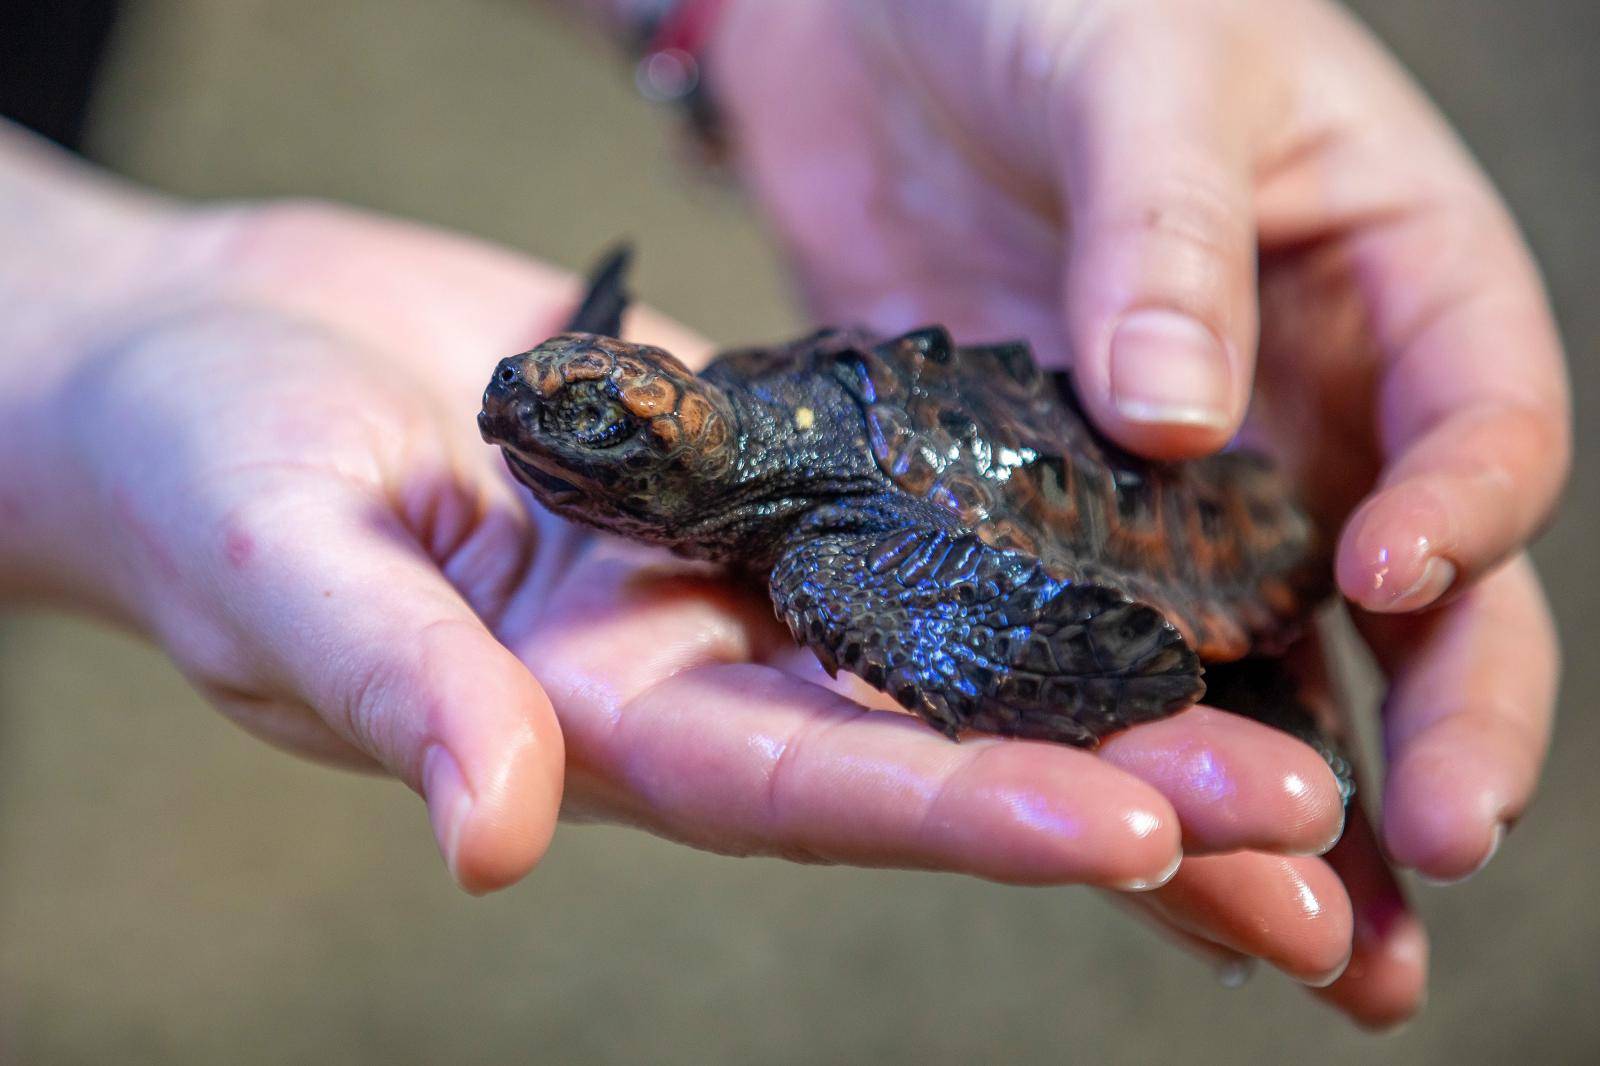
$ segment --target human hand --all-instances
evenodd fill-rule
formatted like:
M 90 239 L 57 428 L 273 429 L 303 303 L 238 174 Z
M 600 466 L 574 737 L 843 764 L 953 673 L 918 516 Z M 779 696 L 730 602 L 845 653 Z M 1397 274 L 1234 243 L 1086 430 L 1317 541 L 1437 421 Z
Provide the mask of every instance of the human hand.
M 1291 900 L 1307 870 L 1344 887 L 1321 893 L 1323 918 L 1288 921 L 1246 953 L 1271 953 L 1291 929 L 1327 951 L 1354 906 L 1354 958 L 1346 975 L 1322 994 L 1362 1021 L 1377 1025 L 1408 1017 L 1422 1000 L 1426 946 L 1384 859 L 1442 880 L 1465 877 L 1484 864 L 1532 794 L 1549 731 L 1558 662 L 1552 620 L 1523 548 L 1551 510 L 1567 469 L 1569 425 L 1562 355 L 1536 272 L 1502 204 L 1440 117 L 1394 62 L 1343 12 L 1322 0 L 1073 0 L 1008 3 L 829 0 L 797 6 L 742 0 L 728 5 L 707 62 L 741 170 L 793 256 L 817 318 L 897 329 L 940 320 L 968 340 L 1027 335 L 1040 353 L 1070 363 L 1087 408 L 1104 431 L 1128 448 L 1159 458 L 1205 454 L 1238 431 L 1255 387 L 1246 435 L 1284 460 L 1337 545 L 1337 580 L 1392 682 L 1384 716 L 1389 757 L 1380 834 L 1356 822 L 1328 865 L 1240 855 L 1189 863 L 1163 895 L 1189 894 L 1210 917 L 1176 923 L 1201 939 L 1237 946 L 1248 901 L 1202 888 L 1254 884 L 1264 898 Z
M 1305 747 L 1203 712 L 1122 742 L 1128 770 L 1067 747 L 986 739 L 955 745 L 903 714 L 873 713 L 820 685 L 815 658 L 796 650 L 763 601 L 694 565 L 581 532 L 529 507 L 475 427 L 479 395 L 497 359 L 557 330 L 578 290 L 569 279 L 481 245 L 328 207 L 227 208 L 163 224 L 111 286 L 96 277 L 97 309 L 39 333 L 19 358 L 78 353 L 42 378 L 28 405 L 33 474 L 6 483 L 34 503 L 0 542 L 0 563 L 26 559 L 35 585 L 77 602 L 94 601 L 160 642 L 208 697 L 248 730 L 304 755 L 386 771 L 422 792 L 455 877 L 475 891 L 510 883 L 536 861 L 550 833 L 565 770 L 564 814 L 629 822 L 703 848 L 817 861 L 938 868 L 1025 883 L 1160 884 L 1180 855 L 1253 848 L 1314 852 L 1336 835 L 1341 815 L 1333 777 Z M 642 313 L 642 334 L 692 358 L 702 343 Z M 1200 759 L 1235 785 L 1220 799 L 1181 769 Z M 83 253 L 106 246 L 106 228 L 96 225 Z

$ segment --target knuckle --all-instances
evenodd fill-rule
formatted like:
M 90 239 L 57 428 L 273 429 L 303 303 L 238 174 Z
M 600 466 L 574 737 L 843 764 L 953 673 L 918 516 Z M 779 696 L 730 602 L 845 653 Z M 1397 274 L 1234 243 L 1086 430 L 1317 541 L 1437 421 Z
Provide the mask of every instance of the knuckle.
M 767 770 L 765 784 L 765 819 L 771 844 L 790 852 L 804 852 L 813 856 L 811 861 L 820 861 L 820 856 L 802 838 L 793 815 L 795 808 L 803 805 L 808 794 L 814 794 L 814 781 L 808 781 L 808 776 L 817 766 L 828 762 L 825 756 L 819 757 L 826 745 L 826 738 L 840 728 L 859 722 L 869 711 L 841 700 L 838 713 L 806 720 L 794 729 Z
M 1505 408 L 1500 416 L 1501 428 L 1494 436 L 1503 439 L 1526 439 L 1529 443 L 1528 454 L 1533 457 L 1538 467 L 1547 471 L 1553 492 L 1558 492 L 1570 474 L 1572 458 L 1572 436 L 1567 419 L 1554 409 L 1530 404 L 1517 404 Z
M 1136 237 L 1166 260 L 1236 261 L 1253 256 L 1253 239 L 1246 202 L 1227 191 L 1223 178 L 1192 173 L 1189 177 L 1175 177 L 1164 180 L 1113 218 L 1113 228 Z
M 457 708 L 450 683 L 441 676 L 438 664 L 472 662 L 472 671 L 485 691 L 503 692 L 507 681 L 521 678 L 521 669 L 509 670 L 510 652 L 488 659 L 480 653 L 484 646 L 499 646 L 482 640 L 480 623 L 470 618 L 438 617 L 409 630 L 390 633 L 383 639 L 354 647 L 342 675 L 346 680 L 340 707 L 353 736 L 364 749 L 389 763 L 398 773 L 421 768 L 406 765 L 421 753 L 418 737 L 447 735 Z
M 390 664 L 380 658 L 370 662 L 336 664 L 335 669 L 341 680 L 336 687 L 334 697 L 323 713 L 335 730 L 360 749 L 387 763 L 394 716 L 389 712 L 396 694 L 404 689 L 404 680 Z
M 1005 763 L 1015 755 L 1012 745 L 1003 742 L 970 745 L 924 797 L 912 836 L 922 854 L 941 859 L 935 865 L 968 872 L 980 872 L 986 864 L 986 857 L 976 853 L 958 854 L 951 852 L 950 841 L 951 812 L 969 803 L 974 792 L 982 793 L 990 782 L 1005 779 L 1008 775 Z

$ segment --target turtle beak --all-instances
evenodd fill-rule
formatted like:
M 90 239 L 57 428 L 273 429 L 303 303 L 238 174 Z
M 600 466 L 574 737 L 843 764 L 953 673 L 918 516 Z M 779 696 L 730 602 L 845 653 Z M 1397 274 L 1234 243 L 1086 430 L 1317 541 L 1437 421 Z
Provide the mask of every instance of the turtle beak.
M 482 408 L 478 416 L 479 433 L 487 443 L 501 445 L 513 443 L 524 435 L 523 421 L 537 405 L 537 395 L 523 377 L 524 359 L 520 356 L 514 356 L 502 360 L 497 366 L 483 396 Z
M 499 407 L 485 403 L 484 409 L 479 412 L 477 419 L 480 435 L 485 442 L 492 445 L 506 445 L 514 434 L 514 429 L 511 421 Z

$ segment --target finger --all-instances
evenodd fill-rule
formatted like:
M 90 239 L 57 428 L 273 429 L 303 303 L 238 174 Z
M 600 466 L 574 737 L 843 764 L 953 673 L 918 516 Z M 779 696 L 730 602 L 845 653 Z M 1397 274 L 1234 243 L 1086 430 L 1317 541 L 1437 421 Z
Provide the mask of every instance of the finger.
M 1262 959 L 1297 980 L 1317 987 L 1329 985 L 1342 973 L 1350 955 L 1353 918 L 1350 899 L 1334 870 L 1320 858 L 1275 856 L 1245 850 L 1233 854 L 1187 858 L 1171 882 L 1134 900 L 1177 928 L 1239 954 Z
M 1559 340 L 1537 275 L 1513 225 L 1489 192 L 1468 189 L 1379 225 L 1356 240 L 1357 256 L 1375 299 L 1373 330 L 1385 355 L 1380 390 L 1380 427 L 1387 464 L 1380 485 L 1350 519 L 1339 542 L 1337 568 L 1341 591 L 1360 606 L 1375 612 L 1416 612 L 1493 568 L 1522 547 L 1548 518 L 1568 473 L 1571 446 L 1569 402 Z
M 1254 120 L 1274 91 L 1268 74 L 1206 14 L 1131 5 L 1099 30 L 1065 80 L 1065 171 L 1071 228 L 1065 301 L 1075 380 L 1089 410 L 1102 430 L 1130 449 L 1161 459 L 1213 452 L 1238 431 L 1250 393 L 1257 334 L 1252 176 Z
M 955 744 L 904 713 L 868 711 L 838 695 L 769 667 L 749 664 L 766 638 L 721 582 L 687 579 L 679 569 L 654 574 L 625 559 L 606 560 L 598 554 L 571 575 L 550 615 L 529 639 L 526 651 L 562 715 L 575 796 L 596 796 L 600 809 L 689 844 L 727 853 L 780 855 L 805 860 L 952 870 L 1016 883 L 1084 883 L 1135 888 L 1162 883 L 1178 863 L 1180 832 L 1172 807 L 1156 791 L 1086 752 L 1048 744 L 975 739 Z
M 218 581 L 240 627 L 277 665 L 269 684 L 313 707 L 334 732 L 425 796 L 438 845 L 455 879 L 471 892 L 489 891 L 517 880 L 539 860 L 549 842 L 559 805 L 563 754 L 558 726 L 548 700 L 525 667 L 491 635 L 382 499 L 354 495 L 343 486 L 256 485 L 255 503 L 232 512 L 218 547 Z
M 1228 712 L 1197 706 L 1180 715 L 1117 733 L 1098 749 L 1101 758 L 1161 792 L 1179 815 L 1185 855 L 1216 854 L 1248 849 L 1295 855 L 1322 854 L 1338 840 L 1344 819 L 1344 804 L 1338 783 L 1325 760 L 1305 744 L 1283 732 Z M 862 705 L 898 710 L 892 699 L 845 673 L 829 679 L 808 649 L 797 648 L 776 659 L 787 671 L 844 694 Z
M 1362 504 L 1345 527 L 1339 547 L 1338 576 L 1343 593 L 1366 610 L 1389 613 L 1416 611 L 1431 606 L 1455 588 L 1475 580 L 1532 537 L 1549 512 L 1565 478 L 1566 449 L 1564 416 L 1528 407 L 1511 407 L 1498 410 L 1481 409 L 1456 413 L 1406 445 L 1400 458 L 1386 471 L 1379 489 Z
M 1335 982 L 1317 991 L 1317 995 L 1368 1028 L 1379 1029 L 1392 1027 L 1417 1014 L 1425 1001 L 1428 964 L 1428 939 L 1421 920 L 1414 914 L 1382 854 L 1366 816 L 1356 808 L 1344 837 L 1327 858 L 1348 891 L 1354 912 L 1353 945 L 1349 965 Z
M 1155 788 L 1175 807 L 1182 827 L 1185 854 L 1191 856 L 1247 849 L 1293 855 L 1322 854 L 1338 840 L 1344 819 L 1344 806 L 1338 783 L 1325 761 L 1309 746 L 1283 732 L 1233 714 L 1197 706 L 1181 714 L 1116 734 L 1100 748 L 1102 758 Z
M 1198 705 L 1184 713 L 1115 734 L 1097 749 L 1102 759 L 1158 790 L 1179 814 L 1185 855 L 1213 854 L 1248 849 L 1287 854 L 1322 854 L 1338 840 L 1344 817 L 1344 804 L 1339 785 L 1326 761 L 1306 744 L 1284 732 L 1228 712 Z M 846 672 L 830 679 L 809 649 L 793 645 L 767 660 L 806 680 L 834 690 L 865 706 L 897 710 L 894 700 Z
M 1456 880 L 1470 875 L 1490 860 L 1504 832 L 1526 807 L 1536 784 L 1550 736 L 1559 669 L 1559 651 L 1550 613 L 1530 562 L 1523 556 L 1485 578 L 1481 583 L 1439 610 L 1420 617 L 1362 616 L 1357 622 L 1392 681 L 1384 712 L 1389 764 L 1382 825 L 1384 843 L 1392 859 L 1438 880 Z
M 768 667 L 732 665 L 682 673 L 630 702 L 609 747 L 585 751 L 594 763 L 631 770 L 627 784 L 667 834 L 720 852 L 776 854 L 802 860 L 957 871 L 1011 883 L 1040 884 L 1085 883 L 1137 891 L 1167 880 L 1178 861 L 1180 836 L 1176 815 L 1158 793 L 1081 751 L 1046 744 L 975 738 L 956 745 L 905 714 L 869 711 Z

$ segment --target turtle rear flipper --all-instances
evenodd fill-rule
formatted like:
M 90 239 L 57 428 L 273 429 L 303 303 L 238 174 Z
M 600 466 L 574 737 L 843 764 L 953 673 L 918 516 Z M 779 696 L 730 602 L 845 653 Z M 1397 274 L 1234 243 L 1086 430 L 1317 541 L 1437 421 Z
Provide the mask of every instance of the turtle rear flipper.
M 1162 614 L 1105 586 L 1061 581 L 1027 555 L 990 548 L 973 534 L 916 526 L 887 530 L 826 532 L 797 538 L 772 568 L 771 591 L 778 612 L 798 639 L 812 648 L 831 672 L 843 667 L 879 688 L 953 738 L 964 728 L 1093 747 L 1103 735 L 1138 722 L 1164 717 L 1194 703 L 1204 691 L 1198 659 Z
M 626 287 L 626 277 L 631 264 L 633 251 L 631 244 L 621 243 L 607 253 L 591 271 L 585 298 L 568 322 L 567 332 L 595 334 L 612 337 L 620 337 L 622 316 L 631 301 L 631 296 Z
M 1348 803 L 1356 789 L 1354 769 L 1342 746 L 1321 728 L 1288 664 L 1281 658 L 1253 657 L 1232 662 L 1208 665 L 1206 669 L 1206 704 L 1247 717 L 1288 733 L 1312 747 L 1326 762 L 1337 780 L 1344 800 Z

